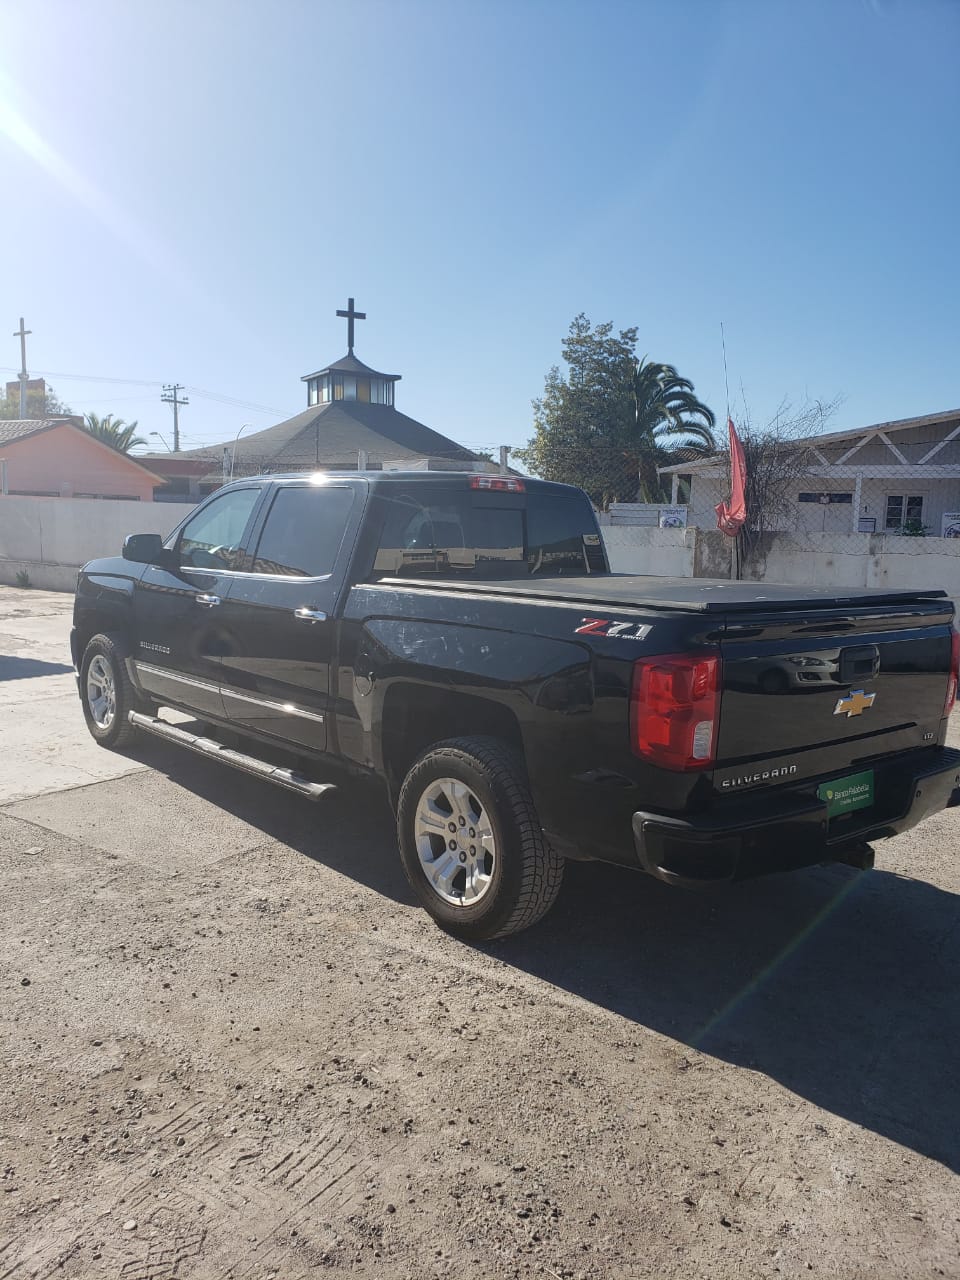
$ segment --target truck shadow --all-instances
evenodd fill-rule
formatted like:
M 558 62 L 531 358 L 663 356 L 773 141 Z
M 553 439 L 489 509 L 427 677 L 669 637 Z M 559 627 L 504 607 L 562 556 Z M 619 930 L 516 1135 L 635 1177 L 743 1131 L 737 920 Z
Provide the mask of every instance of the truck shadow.
M 758 1071 L 835 1114 L 960 1171 L 960 897 L 924 882 L 881 870 L 861 874 L 843 866 L 816 868 L 701 894 L 672 889 L 634 872 L 598 864 L 570 863 L 559 901 L 536 929 L 483 948 L 498 960 L 705 1054 Z M 337 779 L 341 790 L 315 804 L 164 744 L 144 742 L 132 754 L 195 794 L 304 854 L 403 904 L 414 901 L 399 865 L 391 816 L 379 788 L 346 775 Z
M 690 894 L 612 867 L 571 863 L 560 902 L 540 928 L 490 948 L 499 958 L 634 1022 L 652 1028 L 696 1050 L 762 1072 L 821 1107 L 960 1171 L 960 1027 L 957 996 L 960 974 L 960 897 L 925 883 L 880 870 L 862 874 L 843 867 L 818 868 L 738 885 L 718 895 Z

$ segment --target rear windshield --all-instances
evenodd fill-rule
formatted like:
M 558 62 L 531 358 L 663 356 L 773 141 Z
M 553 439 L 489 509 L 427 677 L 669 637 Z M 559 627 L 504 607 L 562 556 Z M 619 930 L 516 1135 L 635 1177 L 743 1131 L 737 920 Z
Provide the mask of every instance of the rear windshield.
M 606 573 L 607 566 L 593 511 L 585 497 L 531 491 L 521 495 L 434 488 L 427 490 L 380 494 L 384 520 L 374 565 L 374 576 L 467 578 L 492 579 Z

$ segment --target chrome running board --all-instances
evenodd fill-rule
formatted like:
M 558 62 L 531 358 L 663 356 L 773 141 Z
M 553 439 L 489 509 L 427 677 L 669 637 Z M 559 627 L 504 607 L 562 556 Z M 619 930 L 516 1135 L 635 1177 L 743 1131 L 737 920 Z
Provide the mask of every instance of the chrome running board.
M 293 791 L 314 801 L 320 799 L 326 792 L 336 789 L 335 784 L 313 782 L 291 769 L 275 766 L 248 754 L 226 747 L 214 739 L 190 733 L 163 720 L 131 710 L 128 715 L 129 722 L 136 727 L 161 738 Z

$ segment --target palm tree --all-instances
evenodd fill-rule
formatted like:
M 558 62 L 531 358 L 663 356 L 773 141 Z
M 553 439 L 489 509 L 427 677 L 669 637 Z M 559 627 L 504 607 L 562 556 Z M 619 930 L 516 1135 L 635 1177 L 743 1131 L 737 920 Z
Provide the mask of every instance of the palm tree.
M 129 453 L 132 448 L 148 444 L 145 439 L 136 435 L 138 422 L 127 423 L 121 418 L 115 418 L 110 413 L 101 418 L 91 412 L 85 416 L 84 428 L 89 434 L 120 453 Z
M 664 489 L 657 472 L 658 467 L 669 465 L 681 448 L 686 459 L 714 453 L 717 447 L 712 428 L 716 424 L 713 412 L 695 396 L 692 382 L 678 375 L 676 368 L 671 365 L 649 361 L 645 357 L 635 365 L 631 381 L 635 408 L 633 445 L 637 451 L 640 480 L 640 500 L 649 502 L 664 501 Z

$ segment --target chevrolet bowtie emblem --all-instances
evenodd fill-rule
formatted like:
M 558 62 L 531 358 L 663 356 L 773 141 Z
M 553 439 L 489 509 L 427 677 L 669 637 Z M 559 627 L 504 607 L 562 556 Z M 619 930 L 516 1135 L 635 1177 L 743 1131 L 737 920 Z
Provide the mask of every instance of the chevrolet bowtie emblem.
M 834 711 L 834 715 L 846 714 L 847 718 L 861 715 L 866 710 L 871 708 L 876 698 L 876 693 L 865 693 L 863 689 L 853 691 L 848 695 L 838 700 Z

